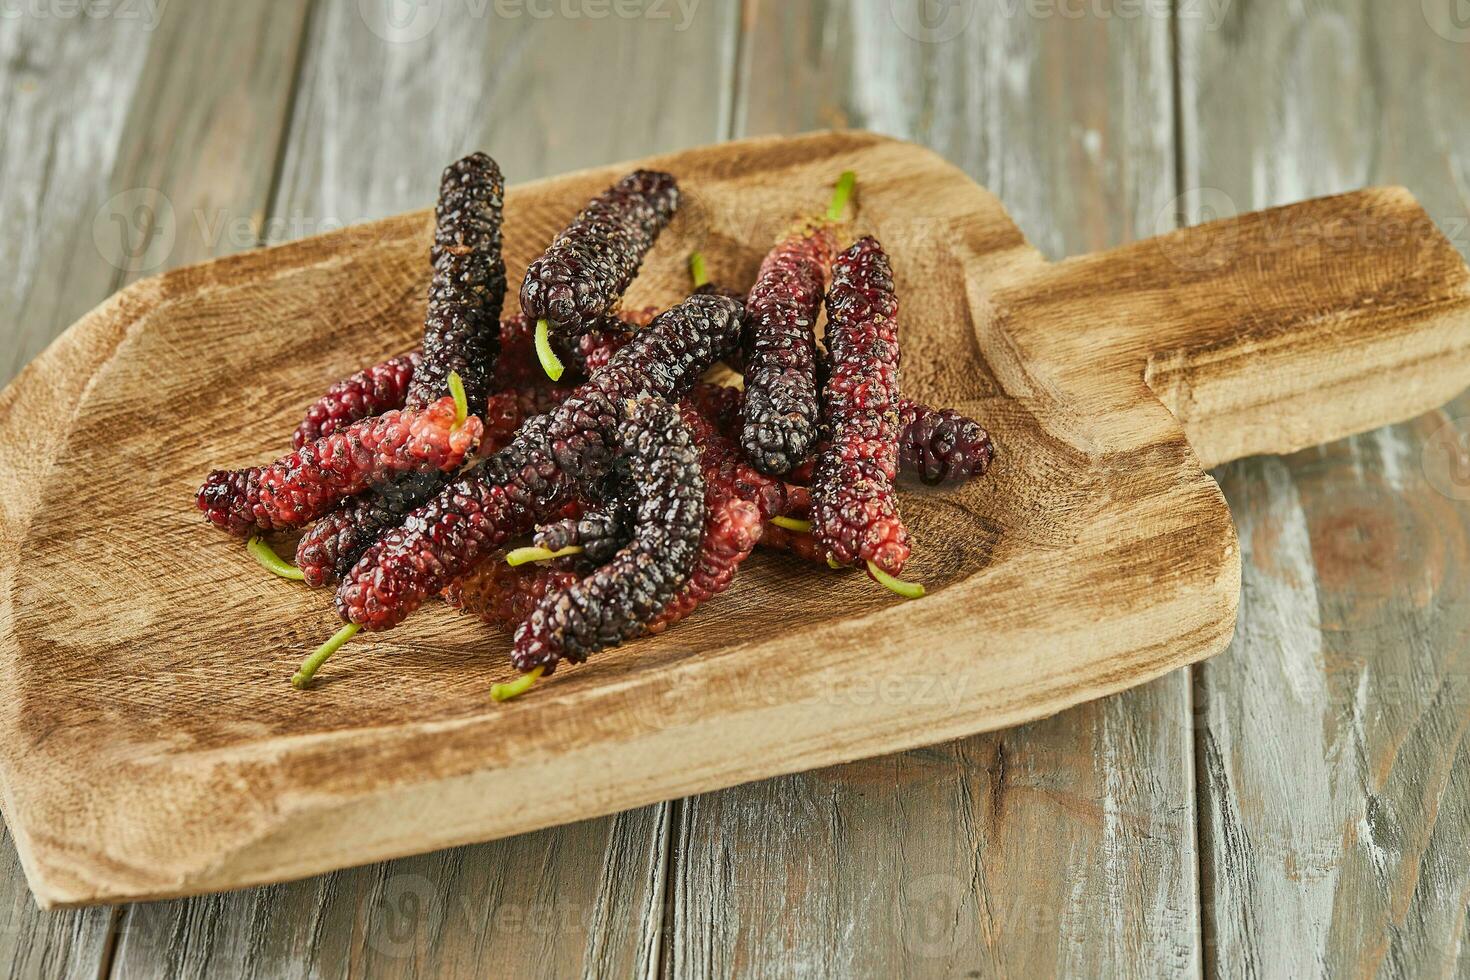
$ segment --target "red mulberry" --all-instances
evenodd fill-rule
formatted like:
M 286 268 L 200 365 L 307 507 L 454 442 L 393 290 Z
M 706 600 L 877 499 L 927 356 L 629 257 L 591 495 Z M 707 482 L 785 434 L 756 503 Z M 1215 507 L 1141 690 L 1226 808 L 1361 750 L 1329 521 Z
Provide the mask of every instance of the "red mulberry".
M 397 411 L 364 420 L 309 444 L 268 466 L 242 470 L 212 472 L 198 493 L 197 504 L 211 522 L 242 537 L 254 530 L 299 528 L 327 511 L 333 504 L 402 473 L 430 470 L 452 470 L 459 467 L 482 433 L 481 421 L 473 415 L 457 425 L 454 399 L 444 398 L 421 411 Z
M 619 400 L 643 396 L 675 398 L 738 342 L 741 326 L 741 306 L 724 297 L 694 296 L 660 316 L 614 355 L 609 363 L 555 410 L 528 422 L 508 448 L 453 483 L 389 534 L 350 571 L 337 592 L 337 610 L 343 618 L 376 631 L 393 627 L 422 603 L 489 554 L 566 500 L 569 476 L 586 485 L 611 461 L 612 449 L 601 437 L 607 414 Z
M 705 515 L 704 488 L 697 450 L 675 407 L 660 400 L 645 399 L 629 404 L 626 417 L 617 427 L 616 443 L 619 448 L 619 470 L 629 483 L 634 514 L 630 540 L 606 563 L 566 591 L 549 594 L 516 632 L 511 661 L 524 673 L 540 668 L 549 675 L 562 658 L 579 664 L 591 653 L 639 635 L 668 605 L 688 579 L 698 553 Z
M 408 389 L 415 369 L 421 361 L 421 352 L 415 351 L 386 360 L 334 383 L 321 398 L 309 408 L 304 419 L 293 436 L 293 448 L 299 449 L 304 445 L 361 419 L 404 407 Z
M 409 473 L 343 502 L 309 528 L 298 544 L 295 561 L 309 587 L 317 588 L 339 581 L 384 532 L 401 524 L 408 513 L 438 493 L 451 477 L 441 472 Z M 508 444 L 525 420 L 549 410 L 562 400 L 569 389 L 546 387 L 496 393 L 490 397 L 483 416 L 484 432 L 478 451 L 484 454 L 495 453 Z
M 893 482 L 898 461 L 899 397 L 898 309 L 889 260 L 876 240 L 870 237 L 859 240 L 835 261 L 827 300 L 828 320 L 829 375 L 824 391 L 825 420 L 831 441 L 817 453 L 811 490 L 813 533 L 830 558 L 842 565 L 865 561 L 875 578 L 898 576 L 911 551 L 910 537 L 900 518 Z
M 543 564 L 529 564 L 514 567 L 500 561 L 488 561 L 450 586 L 444 593 L 445 600 L 451 607 L 475 615 L 508 632 L 513 632 L 534 610 L 548 593 L 560 592 L 577 583 L 580 577 L 577 573 Z

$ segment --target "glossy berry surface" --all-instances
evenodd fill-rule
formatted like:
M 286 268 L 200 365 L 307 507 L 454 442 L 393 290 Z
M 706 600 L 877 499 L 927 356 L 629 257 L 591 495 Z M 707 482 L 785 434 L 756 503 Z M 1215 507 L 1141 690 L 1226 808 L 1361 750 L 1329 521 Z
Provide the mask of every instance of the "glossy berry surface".
M 899 399 L 898 307 L 889 260 L 876 239 L 865 237 L 835 259 L 827 302 L 828 374 L 823 392 L 824 416 L 828 441 L 816 454 L 811 487 L 813 533 L 819 545 L 839 565 L 870 561 L 888 575 L 898 576 L 911 551 L 910 537 L 900 517 L 893 481 L 898 467 Z
M 237 535 L 300 527 L 327 512 L 335 503 L 407 472 L 456 470 L 475 446 L 483 429 L 480 420 L 472 415 L 459 424 L 453 399 L 445 398 L 420 411 L 395 411 L 360 421 L 306 445 L 267 466 L 241 470 L 212 472 L 197 494 L 196 503 L 212 523 Z
M 577 337 L 589 330 L 597 320 L 612 313 L 658 235 L 670 221 L 679 203 L 679 190 L 672 174 L 642 170 L 633 172 L 590 201 L 540 258 L 530 264 L 520 291 L 521 309 L 531 321 L 548 319 L 553 336 Z

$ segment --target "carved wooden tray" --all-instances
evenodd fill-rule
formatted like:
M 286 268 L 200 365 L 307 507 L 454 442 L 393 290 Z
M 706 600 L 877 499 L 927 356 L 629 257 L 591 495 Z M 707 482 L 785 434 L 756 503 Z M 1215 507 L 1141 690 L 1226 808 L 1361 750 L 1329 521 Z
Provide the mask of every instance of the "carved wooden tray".
M 630 294 L 630 302 L 668 304 L 683 295 L 687 251 L 702 248 L 720 281 L 748 283 L 768 242 L 849 167 L 860 172 L 857 229 L 879 235 L 893 255 L 903 307 L 906 389 L 918 398 L 967 410 L 989 425 L 1002 452 L 989 477 L 957 491 L 906 490 L 902 506 L 919 545 L 907 574 L 930 587 L 927 599 L 902 603 L 855 574 L 837 574 L 779 554 L 758 554 L 729 593 L 674 630 L 564 670 L 517 703 L 492 704 L 488 684 L 510 677 L 507 636 L 435 606 L 391 633 L 357 638 L 304 693 L 286 683 L 302 656 L 337 627 L 325 595 L 270 577 L 194 511 L 192 493 L 210 466 L 256 463 L 282 452 L 303 409 L 331 379 L 413 344 L 423 313 L 431 217 L 424 211 L 178 271 L 127 288 L 76 324 L 0 395 L 0 798 L 37 899 L 45 905 L 170 896 L 236 887 L 500 836 L 768 776 L 888 752 L 1036 719 L 1221 651 L 1233 631 L 1240 563 L 1229 511 L 1205 467 L 1250 453 L 1286 451 L 1407 417 L 1446 401 L 1470 381 L 1470 273 L 1406 191 L 1379 189 L 1242 218 L 1052 265 L 1029 247 L 994 197 L 929 151 L 865 133 L 736 142 L 642 162 L 677 173 L 687 201 Z M 633 163 L 521 186 L 509 193 L 507 239 L 513 277 L 586 199 Z

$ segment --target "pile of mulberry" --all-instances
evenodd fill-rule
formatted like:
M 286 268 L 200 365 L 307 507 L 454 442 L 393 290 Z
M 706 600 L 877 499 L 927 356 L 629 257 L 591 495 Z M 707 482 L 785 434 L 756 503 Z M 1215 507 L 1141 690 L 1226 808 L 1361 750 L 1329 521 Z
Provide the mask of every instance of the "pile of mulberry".
M 558 408 L 525 424 L 511 445 L 478 468 L 450 484 L 366 554 L 342 581 L 335 603 L 342 618 L 373 630 L 389 629 L 516 534 L 528 532 L 533 524 L 566 499 L 570 479 L 585 484 L 601 476 L 614 453 L 603 434 L 618 402 L 637 397 L 678 398 L 698 377 L 738 343 L 741 327 L 740 305 L 725 297 L 692 296 L 634 335 L 593 378 L 577 388 Z
M 517 630 L 511 655 L 513 664 L 524 673 L 540 668 L 550 675 L 561 658 L 580 663 L 591 653 L 641 634 L 661 614 L 689 578 L 698 554 L 705 513 L 705 491 L 697 449 L 676 408 L 661 400 L 646 398 L 628 404 L 616 430 L 619 470 L 627 481 L 632 518 L 629 539 L 607 562 L 568 589 L 547 595 Z

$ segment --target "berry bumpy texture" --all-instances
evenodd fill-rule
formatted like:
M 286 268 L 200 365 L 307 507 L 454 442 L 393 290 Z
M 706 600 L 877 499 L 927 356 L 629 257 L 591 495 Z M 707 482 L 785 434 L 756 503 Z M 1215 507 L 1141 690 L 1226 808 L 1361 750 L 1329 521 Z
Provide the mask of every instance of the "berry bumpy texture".
M 422 350 L 404 356 L 415 364 L 411 382 L 403 392 L 385 390 L 371 413 L 366 402 L 352 405 L 351 410 L 379 415 L 389 395 L 399 397 L 400 404 L 416 410 L 448 393 L 450 375 L 458 375 L 471 410 L 481 411 L 485 429 L 481 451 L 494 451 L 507 442 L 521 418 L 513 397 L 489 397 L 500 340 L 499 319 L 507 286 L 501 236 L 504 184 L 498 165 L 484 153 L 473 153 L 448 166 L 442 176 L 437 204 L 435 236 L 430 253 L 432 273 Z M 360 496 L 346 501 L 316 524 L 298 543 L 297 562 L 308 585 L 319 587 L 337 581 L 381 534 L 443 487 L 449 476 L 439 473 L 407 473 L 376 483 Z M 382 364 L 363 373 L 381 373 Z
M 476 616 L 508 632 L 513 632 L 536 608 L 548 594 L 564 591 L 577 583 L 582 577 L 575 572 L 541 563 L 532 563 L 513 567 L 501 561 L 487 561 L 451 585 L 444 593 L 444 599 L 451 607 Z
M 814 332 L 836 244 L 836 235 L 828 224 L 810 223 L 783 240 L 766 256 L 746 300 L 747 337 L 744 368 L 746 401 L 741 443 L 755 466 L 773 476 L 787 473 L 809 454 L 821 419 L 816 378 L 817 352 Z
M 627 404 L 613 436 L 618 451 L 617 468 L 629 490 L 629 503 L 633 512 L 630 540 L 607 562 L 567 590 L 548 594 L 516 631 L 511 662 L 524 673 L 539 668 L 550 675 L 562 658 L 579 664 L 593 652 L 639 635 L 661 614 L 689 578 L 698 555 L 705 515 L 705 490 L 698 451 L 675 406 L 658 399 L 646 398 Z
M 483 153 L 474 153 L 450 165 L 443 173 L 436 209 L 436 233 L 431 252 L 433 270 L 426 314 L 422 359 L 415 372 L 405 403 L 411 408 L 419 408 L 445 395 L 449 374 L 458 372 L 471 406 L 482 405 L 489 394 L 500 341 L 499 320 L 507 286 L 501 234 L 504 182 L 497 163 Z
M 915 474 L 924 483 L 930 485 L 959 482 L 983 475 L 995 457 L 995 447 L 987 431 L 976 421 L 952 409 L 933 409 L 908 399 L 901 399 L 899 405 L 901 432 L 898 446 L 900 466 L 903 472 Z
M 634 331 L 649 324 L 658 312 L 652 308 L 644 308 L 633 312 L 624 311 L 618 316 L 599 319 L 583 334 L 571 340 L 559 337 L 553 339 L 553 347 L 562 361 L 585 378 L 590 376 L 609 362 L 613 353 L 625 344 Z M 521 313 L 503 320 L 501 324 L 501 352 L 495 381 L 500 388 L 522 387 L 546 383 L 546 376 L 537 363 L 534 348 L 535 323 Z
M 898 461 L 899 417 L 899 377 L 898 308 L 889 261 L 876 239 L 865 236 L 835 260 L 828 297 L 828 376 L 824 390 L 824 409 L 829 442 L 818 449 L 811 489 L 813 535 L 829 557 L 840 564 L 870 562 L 885 574 L 898 576 L 911 551 L 910 537 L 901 520 L 893 485 Z
M 298 449 L 361 419 L 404 407 L 410 382 L 422 358 L 420 350 L 389 359 L 353 374 L 333 384 L 308 410 L 305 417 L 293 435 L 293 448 Z
M 590 330 L 597 321 L 611 314 L 660 232 L 667 226 L 677 207 L 680 196 L 675 178 L 668 173 L 640 170 L 627 175 L 589 203 L 528 269 L 520 291 L 521 309 L 531 321 L 548 320 L 552 336 L 577 337 Z
M 212 472 L 197 494 L 196 503 L 213 524 L 243 537 L 253 531 L 298 528 L 325 513 L 338 502 L 407 472 L 456 470 L 476 444 L 483 429 L 479 417 L 471 416 L 457 425 L 455 402 L 447 396 L 421 411 L 394 411 L 358 422 L 315 441 L 269 465 L 242 470 Z
M 461 476 L 379 541 L 344 578 L 336 597 L 337 612 L 345 619 L 375 631 L 394 627 L 430 596 L 436 594 L 518 533 L 524 533 L 567 500 L 571 480 L 589 487 L 606 472 L 616 449 L 604 435 L 620 401 L 638 397 L 675 398 L 688 389 L 700 375 L 739 343 L 741 324 L 741 305 L 723 296 L 694 296 L 661 315 L 616 352 L 606 366 L 574 391 L 559 407 L 526 423 L 511 444 L 476 470 Z
M 440 491 L 452 476 L 438 471 L 407 474 L 345 501 L 312 525 L 299 541 L 295 561 L 309 587 L 318 588 L 338 582 L 384 532 L 401 524 L 407 514 Z M 501 392 L 490 397 L 483 414 L 484 433 L 478 449 L 481 454 L 493 454 L 508 444 L 525 420 L 548 411 L 565 398 L 570 388 L 540 387 Z

